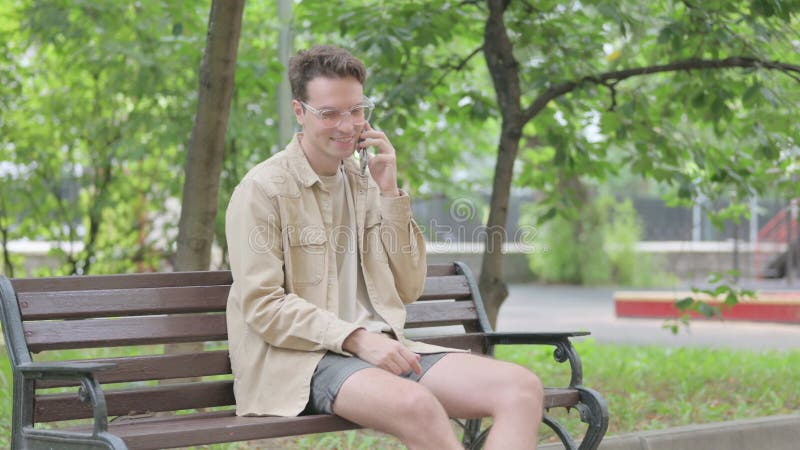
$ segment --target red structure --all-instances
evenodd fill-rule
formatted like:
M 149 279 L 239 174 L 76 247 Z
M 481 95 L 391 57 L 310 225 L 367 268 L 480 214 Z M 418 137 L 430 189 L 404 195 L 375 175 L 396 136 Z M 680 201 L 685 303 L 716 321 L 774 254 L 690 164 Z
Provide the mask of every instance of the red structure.
M 757 293 L 757 299 L 740 303 L 732 307 L 722 306 L 722 318 L 726 320 L 737 320 L 767 322 L 794 323 L 800 323 L 800 291 L 772 291 Z M 680 317 L 681 313 L 675 305 L 677 300 L 691 296 L 696 299 L 706 301 L 710 304 L 719 306 L 721 302 L 689 292 L 627 291 L 620 291 L 614 293 L 615 312 L 618 317 L 643 318 L 675 318 Z M 705 320 L 705 316 L 692 312 L 691 317 Z

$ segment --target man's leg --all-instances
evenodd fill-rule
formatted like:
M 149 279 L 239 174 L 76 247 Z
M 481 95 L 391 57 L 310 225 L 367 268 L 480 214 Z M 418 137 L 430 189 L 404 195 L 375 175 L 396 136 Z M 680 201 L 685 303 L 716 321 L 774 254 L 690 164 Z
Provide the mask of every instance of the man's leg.
M 367 368 L 358 371 L 349 376 L 342 385 L 334 401 L 332 408 L 334 413 L 359 425 L 391 434 L 397 437 L 411 450 L 424 449 L 446 450 L 451 449 L 462 449 L 451 427 L 447 413 L 433 394 L 425 387 L 415 382 L 399 377 L 379 368 Z M 446 357 L 436 364 L 445 361 Z
M 492 450 L 536 449 L 538 430 L 543 415 L 543 388 L 539 379 L 530 370 L 515 364 L 470 354 L 452 353 L 444 357 L 426 372 L 419 382 L 429 389 L 442 405 L 450 417 L 461 418 L 474 418 L 492 416 L 493 425 L 483 449 Z

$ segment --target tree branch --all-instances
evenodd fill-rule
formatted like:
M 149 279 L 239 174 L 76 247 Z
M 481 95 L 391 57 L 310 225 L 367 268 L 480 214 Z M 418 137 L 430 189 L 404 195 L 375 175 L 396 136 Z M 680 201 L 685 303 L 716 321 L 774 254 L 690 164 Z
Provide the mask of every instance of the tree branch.
M 626 69 L 608 72 L 593 76 L 586 76 L 579 79 L 554 85 L 539 95 L 523 112 L 523 123 L 527 123 L 546 107 L 549 102 L 563 95 L 572 91 L 587 82 L 603 85 L 610 88 L 621 81 L 633 77 L 668 72 L 736 68 L 762 68 L 780 71 L 800 83 L 800 66 L 776 61 L 768 61 L 750 57 L 730 57 L 725 59 L 715 60 L 691 59 L 673 62 L 668 64 Z M 615 91 L 612 90 L 612 100 Z
M 459 8 L 460 6 L 471 5 L 480 7 L 481 1 L 482 0 L 463 0 L 458 3 Z
M 467 56 L 463 59 L 457 65 L 453 66 L 451 65 L 436 81 L 432 86 L 431 90 L 439 86 L 443 81 L 451 72 L 455 71 L 459 71 L 463 69 L 469 61 L 483 49 L 483 44 L 475 49 Z

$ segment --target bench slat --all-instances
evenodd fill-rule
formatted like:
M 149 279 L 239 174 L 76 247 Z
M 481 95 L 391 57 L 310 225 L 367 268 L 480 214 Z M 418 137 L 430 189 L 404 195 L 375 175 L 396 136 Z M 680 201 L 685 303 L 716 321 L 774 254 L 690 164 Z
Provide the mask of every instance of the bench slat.
M 161 287 L 228 285 L 232 283 L 231 271 L 192 271 L 194 272 L 148 273 L 109 275 L 94 275 L 67 277 L 18 278 L 11 280 L 12 285 L 17 293 L 80 290 L 129 289 Z M 431 277 L 440 276 L 456 275 L 455 264 L 432 264 L 427 267 L 427 276 Z
M 456 268 L 455 264 L 429 264 L 427 267 L 427 277 L 441 276 L 456 275 Z
M 25 334 L 30 351 L 34 352 L 63 349 L 124 346 L 190 342 L 216 341 L 227 339 L 225 314 L 188 314 L 172 316 L 146 316 L 115 319 L 97 319 L 30 322 L 24 323 Z
M 471 299 L 471 294 L 468 282 L 465 276 L 461 275 L 451 275 L 449 276 L 432 277 L 426 278 L 424 289 L 419 300 L 456 299 Z
M 159 404 L 159 411 L 233 405 L 231 381 L 226 381 L 202 382 L 127 389 L 109 390 L 105 392 L 110 415 L 122 415 L 154 407 L 146 405 Z M 157 355 L 142 357 L 97 359 L 92 361 L 118 362 L 118 367 L 98 373 L 100 382 L 140 381 L 171 378 L 182 378 L 188 376 L 214 375 L 231 373 L 226 351 L 207 352 L 177 355 Z M 36 407 L 36 420 L 47 422 L 91 417 L 91 410 L 77 400 L 76 394 L 37 394 Z M 417 339 L 432 344 L 470 350 L 474 353 L 485 353 L 483 334 L 477 333 Z M 70 386 L 69 383 L 58 381 L 41 381 L 36 383 L 38 388 Z M 155 363 L 164 363 L 165 369 Z M 180 362 L 187 365 L 183 368 L 179 367 Z M 224 390 L 230 390 L 230 395 L 226 394 Z M 208 389 L 209 395 L 203 394 Z
M 23 320 L 72 319 L 136 315 L 214 312 L 225 310 L 230 285 L 212 285 L 205 286 L 167 287 L 124 289 L 112 289 L 41 291 L 18 293 L 18 299 Z M 470 299 L 471 295 L 466 277 L 459 275 L 452 275 L 427 278 L 420 300 L 455 299 Z
M 235 404 L 232 388 L 232 380 L 201 382 L 105 391 L 109 416 L 126 415 L 132 412 L 152 411 L 157 412 L 231 405 Z M 80 403 L 75 393 L 37 395 L 35 403 L 35 421 L 40 422 L 48 422 L 92 417 L 92 412 L 88 405 Z M 456 348 L 469 349 L 475 352 L 481 352 L 484 339 L 481 333 L 419 339 L 425 342 Z
M 169 314 L 198 312 L 215 312 L 224 311 L 230 286 L 226 285 L 213 286 L 171 287 L 128 289 L 37 292 L 22 293 L 18 295 L 23 320 L 66 319 L 155 314 Z
M 183 447 L 232 441 L 246 441 L 305 434 L 347 430 L 361 428 L 355 424 L 335 415 L 312 415 L 296 417 L 236 417 L 232 410 L 178 416 L 115 421 L 109 425 L 109 431 L 123 439 L 130 450 L 153 450 L 165 448 Z M 89 428 L 81 427 L 75 431 L 92 432 Z
M 96 376 L 100 383 L 117 383 L 208 376 L 231 374 L 231 368 L 227 350 L 219 350 L 195 353 L 156 355 L 94 359 L 82 361 L 102 363 L 116 363 L 116 367 L 98 372 Z M 426 342 L 447 347 L 471 350 L 474 353 L 485 353 L 482 334 L 464 334 L 466 335 L 442 336 L 418 339 Z M 79 383 L 62 380 L 41 380 L 36 382 L 37 389 L 74 386 Z
M 185 314 L 168 316 L 142 316 L 122 318 L 70 320 L 60 321 L 36 321 L 24 323 L 25 334 L 31 352 L 75 348 L 85 348 L 189 342 L 226 340 L 226 324 L 224 314 Z M 423 302 L 409 305 L 406 328 L 413 328 L 462 324 L 477 321 L 474 303 L 470 302 Z
M 152 450 L 168 447 L 184 447 L 232 441 L 246 441 L 315 433 L 356 429 L 360 427 L 337 416 L 329 415 L 317 415 L 294 417 L 235 417 L 233 410 L 168 417 L 160 417 L 114 421 L 109 426 L 109 431 L 123 438 L 131 450 Z M 545 388 L 545 408 L 573 406 L 578 402 L 579 394 L 575 389 L 555 389 Z M 91 431 L 85 428 L 77 429 L 84 432 Z
M 12 285 L 17 293 L 28 292 L 36 292 L 82 290 L 125 289 L 134 289 L 160 287 L 231 285 L 232 279 L 230 271 L 193 271 L 195 272 L 146 273 L 111 275 L 93 275 L 66 277 L 21 278 L 11 280 Z
M 110 390 L 104 392 L 109 416 L 116 416 L 134 414 L 204 408 L 209 407 L 234 405 L 235 401 L 233 393 L 232 380 L 190 383 L 131 389 Z M 63 394 L 36 395 L 34 413 L 36 422 L 49 422 L 93 417 L 90 405 L 80 402 L 76 393 L 67 393 Z
M 466 322 L 477 322 L 478 318 L 476 308 L 472 302 L 454 301 L 446 302 L 426 302 L 407 305 L 406 309 L 407 313 L 406 328 L 413 328 L 439 326 L 460 325 Z
M 231 368 L 227 350 L 220 350 L 196 353 L 154 355 L 131 357 L 95 359 L 87 361 L 101 363 L 114 363 L 118 365 L 114 368 L 97 372 L 96 377 L 100 383 L 112 383 L 196 377 L 231 374 Z M 37 389 L 72 386 L 78 386 L 80 383 L 61 380 L 41 380 L 36 383 Z

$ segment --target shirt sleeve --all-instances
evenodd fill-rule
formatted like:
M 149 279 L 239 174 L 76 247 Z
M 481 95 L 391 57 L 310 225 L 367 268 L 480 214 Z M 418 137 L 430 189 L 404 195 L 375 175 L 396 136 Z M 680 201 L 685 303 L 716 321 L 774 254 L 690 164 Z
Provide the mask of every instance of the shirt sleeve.
M 397 290 L 403 303 L 408 304 L 417 300 L 422 293 L 427 272 L 426 253 L 424 238 L 417 224 L 412 218 L 411 200 L 408 194 L 400 189 L 400 196 L 390 197 L 381 196 L 380 200 L 381 220 L 381 239 L 387 252 L 389 264 L 394 277 Z

